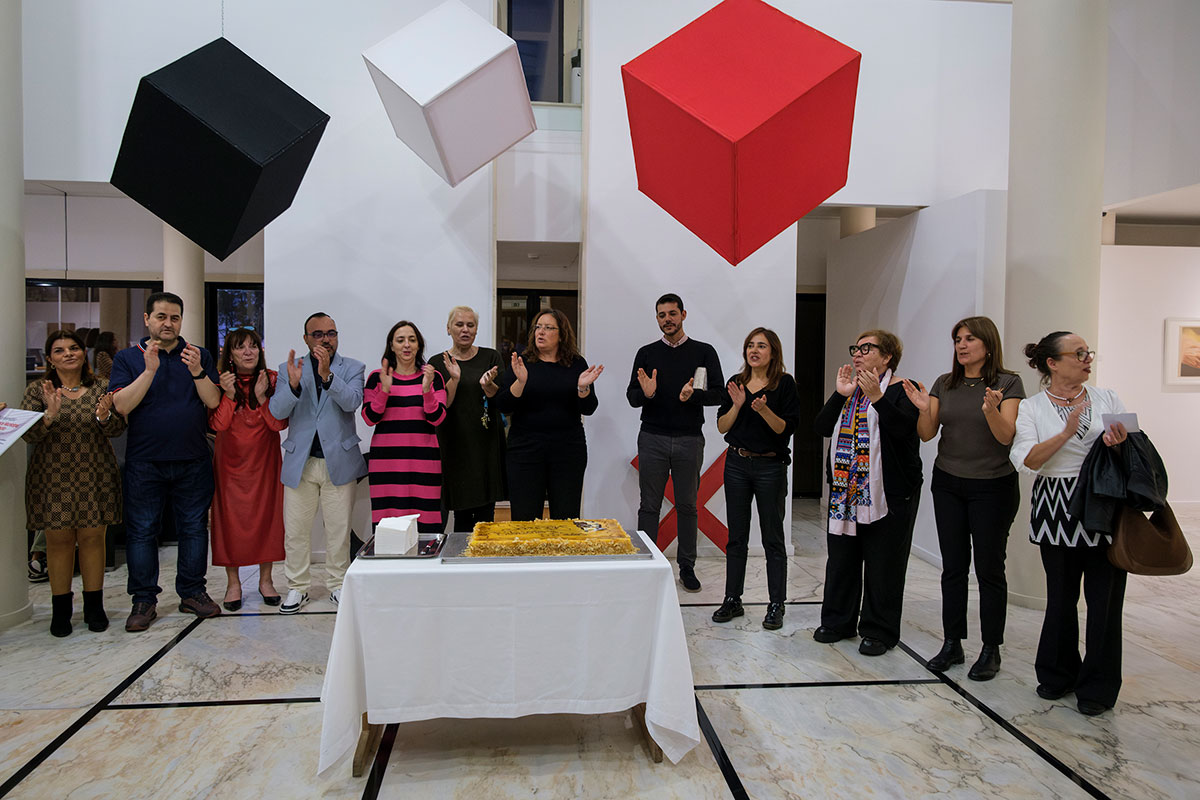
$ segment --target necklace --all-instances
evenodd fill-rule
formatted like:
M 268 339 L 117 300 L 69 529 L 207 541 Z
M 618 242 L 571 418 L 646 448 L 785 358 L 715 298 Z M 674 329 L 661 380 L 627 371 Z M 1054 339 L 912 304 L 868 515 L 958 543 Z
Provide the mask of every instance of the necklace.
M 978 377 L 973 383 L 967 381 L 966 376 L 964 376 L 962 380 L 963 385 L 972 388 L 978 386 L 983 379 L 982 376 Z
M 66 391 L 73 393 L 76 393 L 82 390 L 83 386 L 69 387 L 63 386 L 62 388 Z
M 1074 397 L 1068 398 L 1059 396 L 1052 393 L 1046 388 L 1045 392 L 1048 396 L 1057 400 L 1067 403 L 1072 402 L 1084 394 L 1085 388 L 1081 386 L 1080 391 Z

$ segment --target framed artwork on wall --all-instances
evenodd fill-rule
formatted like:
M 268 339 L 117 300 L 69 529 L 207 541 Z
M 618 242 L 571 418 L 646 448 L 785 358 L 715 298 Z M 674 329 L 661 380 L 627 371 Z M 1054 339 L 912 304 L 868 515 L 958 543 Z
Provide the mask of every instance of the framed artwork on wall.
M 1165 384 L 1200 387 L 1200 318 L 1166 318 L 1165 323 L 1164 354 L 1164 380 Z

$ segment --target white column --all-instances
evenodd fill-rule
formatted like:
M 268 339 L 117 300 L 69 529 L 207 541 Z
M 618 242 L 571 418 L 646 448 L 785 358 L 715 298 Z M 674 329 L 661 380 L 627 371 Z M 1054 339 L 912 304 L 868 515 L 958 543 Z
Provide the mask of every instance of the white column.
M 184 302 L 183 324 L 181 333 L 186 341 L 199 347 L 203 347 L 204 331 L 204 250 L 169 225 L 163 224 L 163 278 L 164 290 L 178 295 Z
M 1108 33 L 1108 0 L 1015 0 L 1013 4 L 1007 256 L 1004 341 L 1008 367 L 1020 368 L 1028 394 L 1039 390 L 1038 374 L 1024 366 L 1023 346 L 1054 330 L 1072 330 L 1094 345 L 1097 336 Z M 1008 570 L 1010 600 L 1021 605 L 1044 607 L 1046 586 L 1037 548 L 1027 542 L 1030 482 L 1023 481 L 1024 501 L 1010 536 Z
M 0 400 L 14 407 L 19 405 L 24 389 L 24 347 L 15 345 L 25 342 L 23 187 L 23 141 L 21 59 L 21 3 L 0 3 L 0 334 L 9 345 L 0 349 Z M 24 511 L 25 445 L 18 442 L 0 457 L 0 531 L 0 630 L 28 619 L 32 613 L 24 564 L 28 561 Z
M 1102 216 L 1101 227 L 1101 245 L 1114 245 L 1116 237 L 1116 225 L 1117 223 L 1115 211 L 1109 211 Z
M 876 207 L 849 206 L 841 209 L 840 216 L 840 238 L 846 238 L 870 229 L 876 227 Z

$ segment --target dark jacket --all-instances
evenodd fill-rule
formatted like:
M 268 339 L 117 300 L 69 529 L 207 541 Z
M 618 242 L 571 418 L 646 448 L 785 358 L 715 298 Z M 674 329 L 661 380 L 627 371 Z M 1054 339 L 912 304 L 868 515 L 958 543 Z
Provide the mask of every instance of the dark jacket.
M 1117 514 L 1123 504 L 1143 512 L 1159 511 L 1167 501 L 1167 473 L 1161 457 L 1144 432 L 1139 431 L 1129 434 L 1125 442 L 1118 447 L 1109 447 L 1098 437 L 1082 465 L 1078 481 L 1068 509 L 1071 515 L 1081 520 L 1085 529 L 1092 533 L 1112 533 L 1115 528 Z

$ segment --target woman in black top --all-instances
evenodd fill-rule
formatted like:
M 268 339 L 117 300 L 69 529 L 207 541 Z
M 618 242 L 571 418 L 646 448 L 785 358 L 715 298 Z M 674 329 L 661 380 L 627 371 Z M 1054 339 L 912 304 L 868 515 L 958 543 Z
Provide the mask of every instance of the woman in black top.
M 836 389 L 815 419 L 817 434 L 833 438 L 826 474 L 831 486 L 827 534 L 828 556 L 820 626 L 814 633 L 814 639 L 827 644 L 861 634 L 860 653 L 878 657 L 898 643 L 907 564 L 922 478 L 917 427 L 918 413 L 895 373 L 903 351 L 900 339 L 889 331 L 873 330 L 863 333 L 849 349 L 854 364 L 842 365 L 837 374 Z
M 502 377 L 500 390 L 496 395 L 496 405 L 511 418 L 506 455 L 512 520 L 540 519 L 544 503 L 548 497 L 551 519 L 567 519 L 580 517 L 583 476 L 587 461 L 586 439 L 580 415 L 591 415 L 599 405 L 592 385 L 604 369 L 603 365 L 589 366 L 577 350 L 575 336 L 568 319 L 559 310 L 549 309 L 539 315 L 530 330 L 528 343 L 522 355 L 514 353 L 511 358 L 511 370 Z
M 787 496 L 787 469 L 790 459 L 788 443 L 799 419 L 798 395 L 794 379 L 784 371 L 780 340 L 773 331 L 760 327 L 750 331 L 743 344 L 744 363 L 741 372 L 727 384 L 727 395 L 718 409 L 718 428 L 729 445 L 724 467 L 724 486 L 729 532 L 725 599 L 712 618 L 714 622 L 726 622 L 745 613 L 740 599 L 743 590 L 749 537 L 752 499 L 759 511 L 761 537 L 766 556 L 769 600 L 762 627 L 773 630 L 781 628 L 786 596 L 787 559 L 783 526 Z

